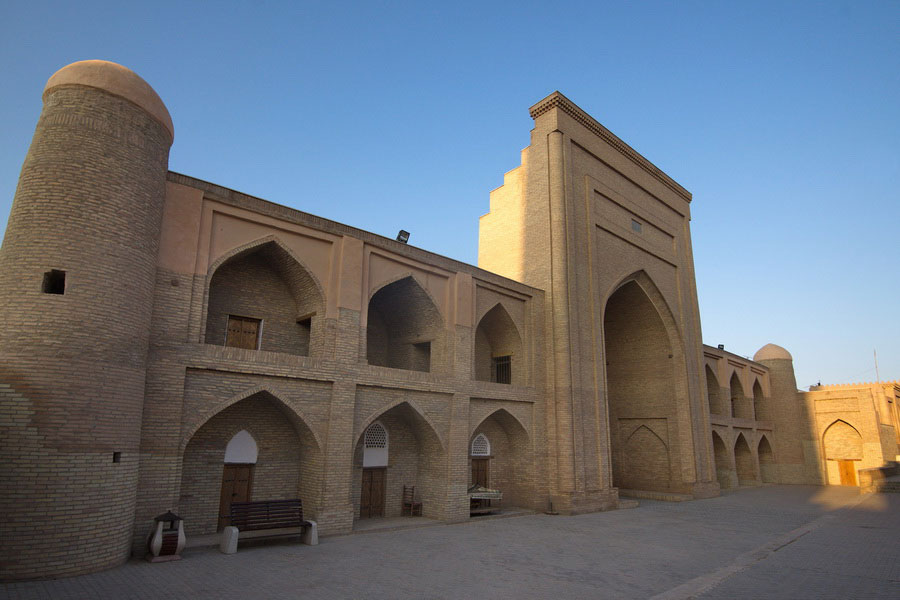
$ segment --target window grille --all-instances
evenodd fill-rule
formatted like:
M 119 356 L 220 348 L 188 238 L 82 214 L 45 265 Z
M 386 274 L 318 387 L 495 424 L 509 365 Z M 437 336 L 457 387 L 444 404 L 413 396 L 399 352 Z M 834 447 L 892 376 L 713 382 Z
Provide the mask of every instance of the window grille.
M 380 422 L 375 422 L 366 429 L 363 438 L 363 467 L 384 467 L 388 466 L 388 436 L 386 428 Z
M 507 355 L 507 356 L 492 357 L 492 381 L 497 383 L 510 384 L 511 382 L 511 356 Z
M 485 435 L 480 433 L 473 439 L 471 447 L 471 456 L 490 456 L 490 444 Z
M 366 448 L 387 448 L 387 433 L 384 427 L 379 423 L 375 423 L 366 429 L 364 443 Z

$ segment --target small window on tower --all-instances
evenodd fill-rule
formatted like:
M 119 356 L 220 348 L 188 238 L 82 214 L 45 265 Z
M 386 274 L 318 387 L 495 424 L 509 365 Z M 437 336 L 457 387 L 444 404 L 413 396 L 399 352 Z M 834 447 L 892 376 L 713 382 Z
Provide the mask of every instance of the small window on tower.
M 259 319 L 229 315 L 225 342 L 225 346 L 249 349 L 259 349 L 259 338 L 261 330 L 261 320 Z
M 511 356 L 507 355 L 508 356 L 502 356 L 492 357 L 492 381 L 498 383 L 511 384 Z
M 42 293 L 55 294 L 61 295 L 65 293 L 65 280 L 66 272 L 64 271 L 54 269 L 44 273 L 42 285 Z

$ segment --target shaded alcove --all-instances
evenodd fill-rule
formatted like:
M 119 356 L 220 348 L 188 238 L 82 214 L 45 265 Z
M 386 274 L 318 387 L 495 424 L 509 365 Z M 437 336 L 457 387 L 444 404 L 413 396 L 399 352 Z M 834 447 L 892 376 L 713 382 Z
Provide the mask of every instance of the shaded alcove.
M 770 404 L 770 399 L 765 396 L 759 381 L 755 380 L 753 387 L 753 406 L 756 420 L 763 421 L 771 421 L 773 417 Z
M 442 349 L 440 344 L 444 322 L 440 312 L 428 294 L 413 277 L 407 277 L 384 286 L 373 295 L 368 304 L 366 340 L 366 355 L 369 364 L 394 368 L 421 371 L 431 371 L 433 362 L 440 357 Z
M 664 323 L 655 306 L 638 283 L 629 280 L 610 296 L 604 314 L 604 332 L 608 402 L 611 430 L 613 486 L 627 489 L 667 491 L 673 487 L 673 474 L 676 470 L 671 445 L 677 440 L 674 369 L 671 342 Z
M 321 346 L 324 299 L 322 291 L 313 276 L 283 247 L 274 240 L 243 250 L 221 263 L 210 278 L 206 317 L 205 343 L 209 344 L 224 345 L 301 355 L 315 355 Z M 251 340 L 237 340 L 241 324 L 252 329 Z
M 763 483 L 777 483 L 777 470 L 774 453 L 771 445 L 768 440 L 767 436 L 761 435 L 757 452 L 760 468 L 760 474 Z
M 498 409 L 478 424 L 469 440 L 469 485 L 473 484 L 476 470 L 473 461 L 485 460 L 487 487 L 500 490 L 503 494 L 502 506 L 507 507 L 529 507 L 533 504 L 534 490 L 534 468 L 532 447 L 527 432 L 522 424 L 514 416 L 504 409 Z M 473 444 L 480 436 L 489 443 L 490 452 L 488 456 L 473 451 Z
M 730 386 L 732 410 L 732 416 L 737 418 L 748 419 L 754 419 L 752 400 L 745 396 L 744 390 L 737 373 L 733 373 L 730 382 Z
M 521 337 L 512 319 L 504 307 L 498 303 L 482 317 L 475 331 L 474 368 L 475 380 L 522 385 L 525 381 L 524 374 L 525 362 L 522 352 L 522 344 Z
M 721 489 L 728 489 L 736 487 L 737 483 L 737 478 L 727 446 L 717 432 L 713 431 L 712 434 L 713 446 L 716 468 L 716 476 Z
M 313 519 L 317 513 L 322 469 L 321 454 L 313 434 L 299 416 L 279 400 L 267 392 L 260 392 L 235 403 L 217 413 L 198 428 L 186 445 L 182 457 L 181 481 L 178 513 L 184 519 L 187 535 L 212 534 L 224 524 L 219 519 L 223 488 L 230 471 L 226 456 L 233 461 L 249 465 L 249 487 L 247 500 L 268 500 L 302 498 L 304 505 L 304 514 Z M 253 454 L 247 449 L 251 442 L 257 452 L 255 460 L 248 458 Z
M 740 486 L 752 485 L 756 485 L 758 480 L 754 458 L 751 449 L 744 436 L 743 433 L 739 433 L 735 443 L 734 450 L 735 464 L 738 482 Z
M 708 395 L 709 409 L 711 414 L 724 416 L 728 416 L 729 412 L 723 400 L 718 380 L 710 367 L 707 364 L 705 367 L 706 383 Z
M 445 494 L 446 460 L 445 452 L 438 436 L 431 424 L 419 411 L 407 402 L 402 402 L 380 414 L 373 422 L 384 428 L 387 445 L 387 463 L 383 468 L 383 510 L 381 514 L 369 514 L 365 516 L 376 516 L 393 517 L 401 515 L 403 491 L 404 486 L 416 486 L 416 498 L 422 502 L 423 517 L 442 518 L 441 500 Z M 363 491 L 367 428 L 360 435 L 355 446 L 352 479 L 352 495 L 355 519 L 359 519 Z

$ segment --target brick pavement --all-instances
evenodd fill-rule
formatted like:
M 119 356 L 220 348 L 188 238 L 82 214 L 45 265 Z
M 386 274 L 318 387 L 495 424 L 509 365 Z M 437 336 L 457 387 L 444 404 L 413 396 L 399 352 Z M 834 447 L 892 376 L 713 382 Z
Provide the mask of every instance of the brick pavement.
M 863 598 L 900 597 L 900 495 L 887 494 L 859 497 L 853 488 L 798 486 L 769 486 L 735 491 L 713 499 L 676 503 L 642 500 L 639 508 L 571 517 L 536 515 L 323 539 L 317 548 L 284 541 L 242 548 L 236 556 L 225 556 L 214 550 L 191 550 L 182 561 L 152 565 L 139 560 L 101 573 L 65 579 L 0 585 L 0 598 L 88 598 L 147 599 L 170 598 L 223 599 L 316 597 L 321 598 L 548 598 L 671 598 L 706 597 Z

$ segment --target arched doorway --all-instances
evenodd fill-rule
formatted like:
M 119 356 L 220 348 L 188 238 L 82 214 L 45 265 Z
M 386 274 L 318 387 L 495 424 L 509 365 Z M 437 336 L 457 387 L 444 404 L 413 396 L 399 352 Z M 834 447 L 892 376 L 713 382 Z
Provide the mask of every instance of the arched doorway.
M 730 489 L 736 487 L 737 483 L 737 478 L 727 446 L 717 432 L 713 430 L 712 435 L 717 479 L 721 489 Z
M 760 439 L 757 452 L 759 459 L 761 478 L 764 483 L 777 483 L 777 474 L 774 453 L 766 435 L 762 435 Z
M 739 433 L 734 448 L 735 463 L 738 482 L 740 486 L 756 485 L 758 482 L 755 463 L 750 447 L 745 438 L 743 433 Z
M 353 497 L 356 518 L 389 517 L 400 516 L 402 512 L 403 490 L 405 486 L 416 487 L 416 499 L 422 503 L 422 515 L 431 518 L 441 518 L 443 513 L 440 500 L 444 495 L 446 479 L 446 458 L 442 443 L 429 421 L 415 408 L 407 402 L 401 402 L 377 416 L 359 435 L 354 454 Z M 383 462 L 375 463 L 367 460 L 368 446 L 377 445 L 375 438 L 383 435 L 386 453 Z M 383 430 L 373 435 L 372 424 Z M 374 508 L 372 504 L 372 494 L 376 495 Z M 374 472 L 380 469 L 382 474 Z
M 530 507 L 533 502 L 534 481 L 531 445 L 528 434 L 522 424 L 510 413 L 504 409 L 499 409 L 493 412 L 476 426 L 470 439 L 470 473 L 469 486 L 479 482 L 486 487 L 499 490 L 503 493 L 503 507 Z
M 233 500 L 269 500 L 299 498 L 303 500 L 304 514 L 313 520 L 318 511 L 322 464 L 319 448 L 312 433 L 303 421 L 282 402 L 267 392 L 258 392 L 221 410 L 199 427 L 187 443 L 183 451 L 179 512 L 184 520 L 187 535 L 200 535 L 213 533 L 225 525 L 223 506 Z
M 672 343 L 662 318 L 642 287 L 632 279 L 617 289 L 609 298 L 604 315 L 604 335 L 607 372 L 607 397 L 611 434 L 613 485 L 622 489 L 671 491 L 675 482 L 680 483 L 676 464 L 678 453 L 673 447 L 678 439 L 676 417 L 675 384 Z
M 842 420 L 837 420 L 828 427 L 823 436 L 824 453 L 826 461 L 827 477 L 830 484 L 850 486 L 858 486 L 857 472 L 859 464 L 863 457 L 862 439 L 857 429 Z

